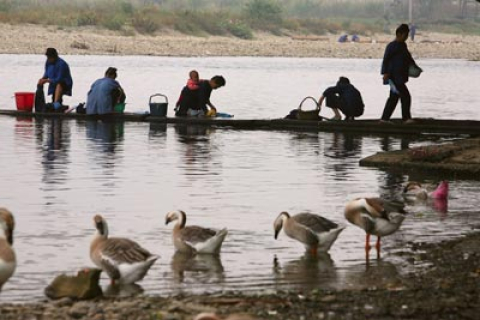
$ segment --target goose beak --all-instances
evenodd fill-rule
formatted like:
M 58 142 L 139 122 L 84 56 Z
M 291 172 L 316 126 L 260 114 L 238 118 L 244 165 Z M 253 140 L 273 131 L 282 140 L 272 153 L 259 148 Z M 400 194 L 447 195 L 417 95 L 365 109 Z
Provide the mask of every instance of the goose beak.
M 275 231 L 275 236 L 274 234 L 275 241 L 278 237 L 278 235 L 280 231 L 280 228 L 276 228 Z
M 165 224 L 166 225 L 168 225 L 172 220 L 170 217 L 166 217 Z

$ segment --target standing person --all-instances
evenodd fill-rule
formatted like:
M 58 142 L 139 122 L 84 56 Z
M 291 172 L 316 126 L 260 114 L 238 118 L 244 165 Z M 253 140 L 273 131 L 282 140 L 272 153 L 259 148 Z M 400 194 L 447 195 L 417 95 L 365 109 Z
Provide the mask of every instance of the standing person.
M 175 116 L 203 116 L 207 114 L 208 110 L 207 106 L 216 113 L 216 107 L 211 103 L 210 98 L 212 91 L 224 86 L 226 83 L 225 79 L 221 76 L 215 76 L 209 80 L 201 80 L 198 84 L 198 89 L 193 90 L 186 86 L 182 89 L 179 101 L 178 100 Z
M 405 24 L 401 24 L 396 30 L 396 39 L 388 44 L 385 51 L 381 71 L 383 78 L 384 84 L 390 84 L 390 95 L 386 102 L 383 113 L 381 118 L 381 122 L 389 122 L 392 115 L 400 98 L 401 101 L 402 113 L 402 120 L 406 123 L 411 123 L 413 122 L 410 110 L 411 108 L 411 96 L 406 84 L 409 78 L 409 68 L 412 64 L 418 67 L 407 47 L 406 43 L 409 33 L 409 27 Z
M 413 22 L 409 24 L 410 32 L 410 37 L 413 42 L 415 37 L 417 27 L 416 26 Z
M 321 106 L 325 98 L 326 100 L 326 106 L 332 109 L 335 115 L 331 120 L 341 120 L 341 116 L 339 110 L 345 115 L 345 120 L 354 120 L 354 118 L 362 115 L 364 111 L 364 104 L 360 93 L 350 82 L 348 78 L 344 77 L 340 77 L 336 85 L 332 87 L 327 88 L 319 98 L 318 105 Z
M 54 48 L 47 48 L 45 55 L 48 57 L 45 66 L 45 71 L 43 77 L 38 82 L 38 86 L 43 86 L 45 83 L 49 83 L 48 94 L 53 96 L 53 106 L 56 111 L 63 111 L 67 109 L 67 107 L 62 105 L 63 99 L 63 95 L 71 96 L 72 92 L 73 81 L 71 75 L 69 66 L 63 59 L 58 56 L 58 51 Z
M 125 92 L 120 85 L 115 79 L 117 78 L 117 69 L 113 67 L 110 67 L 106 70 L 104 78 L 98 79 L 93 83 L 87 96 L 86 113 L 90 115 L 98 114 L 98 115 L 114 113 L 113 112 L 114 105 L 120 102 L 124 102 L 126 98 Z

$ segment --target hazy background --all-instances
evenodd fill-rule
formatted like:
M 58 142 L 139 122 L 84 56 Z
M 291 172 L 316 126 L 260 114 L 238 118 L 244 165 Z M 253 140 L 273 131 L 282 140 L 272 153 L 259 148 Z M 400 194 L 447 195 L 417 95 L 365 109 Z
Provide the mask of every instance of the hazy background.
M 26 23 L 58 26 L 64 28 L 89 26 L 117 31 L 127 36 L 137 33 L 151 34 L 173 30 L 187 34 L 202 35 L 229 35 L 249 39 L 258 31 L 270 32 L 277 35 L 337 33 L 341 31 L 363 35 L 381 32 L 389 32 L 400 22 L 406 22 L 410 20 L 409 0 L 234 0 L 41 0 L 0 0 L 0 23 L 21 24 Z M 480 4 L 474 0 L 411 0 L 412 6 L 411 19 L 424 30 L 458 33 L 480 34 Z

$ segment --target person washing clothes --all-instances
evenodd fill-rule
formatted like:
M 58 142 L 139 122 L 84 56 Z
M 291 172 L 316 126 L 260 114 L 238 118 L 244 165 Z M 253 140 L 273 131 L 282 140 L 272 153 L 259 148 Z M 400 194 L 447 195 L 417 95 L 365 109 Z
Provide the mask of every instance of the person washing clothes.
M 46 53 L 47 60 L 45 64 L 45 71 L 43 77 L 38 81 L 37 86 L 43 90 L 43 85 L 47 83 L 49 84 L 48 89 L 48 95 L 52 95 L 53 107 L 55 111 L 65 111 L 68 107 L 62 105 L 64 95 L 72 96 L 72 92 L 73 82 L 69 66 L 63 59 L 59 57 L 57 50 L 54 48 L 47 48 Z
M 340 77 L 336 85 L 326 89 L 320 97 L 317 105 L 320 107 L 326 98 L 326 106 L 332 109 L 334 113 L 332 120 L 341 120 L 341 115 L 339 109 L 345 116 L 345 120 L 354 120 L 354 118 L 362 115 L 364 111 L 364 104 L 360 92 L 351 84 L 349 79 L 345 77 Z
M 90 91 L 88 92 L 86 106 L 86 113 L 89 115 L 95 115 L 109 114 L 113 113 L 115 104 L 126 101 L 126 96 L 124 91 L 117 80 L 117 69 L 113 67 L 109 67 L 106 71 L 104 77 L 95 81 L 92 85 Z

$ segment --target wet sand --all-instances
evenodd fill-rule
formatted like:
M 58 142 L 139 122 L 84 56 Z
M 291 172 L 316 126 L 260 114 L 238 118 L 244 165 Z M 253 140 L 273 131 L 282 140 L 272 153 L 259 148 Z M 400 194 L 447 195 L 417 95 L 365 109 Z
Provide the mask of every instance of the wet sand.
M 338 35 L 314 36 L 302 36 L 296 35 L 279 37 L 268 34 L 256 34 L 254 40 L 244 40 L 233 37 L 221 37 L 217 36 L 203 37 L 188 36 L 171 31 L 165 31 L 152 36 L 136 34 L 128 36 L 116 32 L 85 27 L 72 29 L 61 29 L 55 26 L 17 25 L 13 26 L 0 23 L 0 53 L 21 54 L 43 54 L 46 47 L 56 47 L 61 54 L 94 55 L 147 55 L 170 56 L 266 56 L 299 57 L 352 58 L 382 59 L 386 43 L 392 40 L 394 36 L 382 34 L 366 37 L 362 36 L 360 43 L 337 43 Z M 408 41 L 409 47 L 415 58 L 430 58 L 480 60 L 480 36 L 468 36 L 444 34 L 424 33 L 420 31 L 414 42 Z
M 67 298 L 53 302 L 36 303 L 20 305 L 4 304 L 0 306 L 0 316 L 1 320 L 20 319 L 130 319 L 169 319 L 187 320 L 202 312 L 215 312 L 223 318 L 228 315 L 240 313 L 249 315 L 254 319 L 393 319 L 401 318 L 416 319 L 477 319 L 480 311 L 480 254 L 478 250 L 480 243 L 480 231 L 477 231 L 458 239 L 435 244 L 417 242 L 405 243 L 405 250 L 396 253 L 408 262 L 415 271 L 401 276 L 394 281 L 385 281 L 386 273 L 382 271 L 382 264 L 374 260 L 370 262 L 372 267 L 366 266 L 365 273 L 360 275 L 370 282 L 366 289 L 358 290 L 327 291 L 320 288 L 309 292 L 294 292 L 260 293 L 252 295 L 231 293 L 197 296 L 152 297 L 138 296 L 134 298 L 112 299 L 101 299 L 94 301 L 73 302 Z M 471 228 L 475 230 L 480 230 L 478 225 Z

